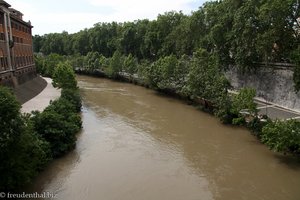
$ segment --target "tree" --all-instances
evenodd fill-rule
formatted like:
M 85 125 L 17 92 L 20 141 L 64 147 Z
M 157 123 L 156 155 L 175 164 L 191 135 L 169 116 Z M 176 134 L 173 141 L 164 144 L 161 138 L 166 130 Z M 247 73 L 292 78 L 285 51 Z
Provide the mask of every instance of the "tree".
M 115 53 L 114 53 L 112 58 L 111 58 L 109 66 L 107 70 L 107 73 L 109 77 L 116 78 L 119 76 L 119 72 L 123 71 L 122 70 L 122 57 L 120 51 L 115 51 Z
M 71 65 L 67 62 L 60 62 L 56 68 L 55 69 L 53 75 L 53 86 L 55 87 L 69 89 L 76 89 L 77 87 L 77 83 L 75 78 L 75 74 L 73 70 Z
M 100 66 L 99 60 L 100 56 L 98 52 L 88 52 L 88 53 L 84 58 L 84 66 L 85 70 L 89 71 L 93 71 L 99 68 Z
M 37 72 L 44 76 L 51 77 L 53 76 L 53 73 L 55 69 L 59 62 L 62 62 L 64 59 L 64 57 L 60 55 L 55 53 L 51 53 L 50 55 L 46 56 L 40 55 L 40 54 L 35 56 L 35 62 L 37 66 Z
M 123 65 L 125 71 L 131 75 L 133 75 L 137 70 L 137 60 L 131 55 L 133 54 L 130 54 L 126 57 L 125 57 Z
M 300 46 L 299 44 L 298 49 L 297 49 L 292 53 L 291 57 L 294 63 L 296 64 L 294 70 L 293 77 L 294 83 L 294 87 L 296 92 L 299 92 L 300 88 Z
M 246 117 L 247 115 L 251 115 L 256 117 L 257 113 L 256 104 L 254 101 L 254 97 L 256 96 L 256 92 L 255 89 L 251 88 L 242 88 L 237 95 L 233 96 L 230 111 L 231 115 L 233 119 L 232 120 L 232 124 L 239 125 L 241 125 L 245 123 L 246 121 Z M 241 112 L 245 112 L 246 113 L 241 113 Z
M 265 62 L 271 61 L 275 62 L 278 61 L 280 62 L 288 60 L 291 50 L 295 49 L 299 43 L 299 38 L 294 26 L 299 16 L 299 12 L 300 8 L 299 1 L 295 0 L 267 0 L 260 6 L 258 18 L 259 22 L 259 32 L 257 36 L 257 43 L 256 48 L 263 57 Z
M 1 162 L 0 169 L 1 176 L 0 183 L 0 190 L 4 192 L 15 191 L 22 186 L 31 181 L 38 171 L 42 169 L 51 158 L 49 148 L 49 144 L 45 141 L 39 138 L 33 129 L 28 116 L 21 115 L 20 110 L 20 105 L 10 91 L 6 88 L 0 87 L 0 126 L 1 130 L 0 135 L 0 158 Z
M 175 91 L 175 70 L 177 67 L 178 62 L 177 58 L 173 55 L 168 56 L 164 57 L 163 57 L 154 63 L 153 62 L 154 67 L 158 72 L 160 74 L 156 74 L 157 78 L 157 82 L 156 84 L 159 89 L 168 89 L 174 91 Z
M 268 123 L 267 125 L 262 128 L 261 138 L 263 142 L 269 146 L 273 150 L 285 153 L 290 153 L 298 155 L 300 154 L 300 122 L 299 122 L 295 120 L 290 120 L 286 121 L 276 120 L 276 121 Z
M 81 127 L 81 119 L 78 113 L 80 111 L 81 103 L 80 97 L 78 97 L 78 91 L 73 89 L 72 90 L 68 88 L 69 89 L 63 89 L 62 96 L 57 100 L 51 102 L 50 104 L 42 113 L 38 112 L 34 112 L 31 120 L 33 124 L 35 130 L 39 136 L 49 143 L 51 151 L 52 157 L 57 157 L 62 155 L 75 147 L 76 139 L 76 135 Z
M 21 107 L 20 105 L 12 94 L 8 89 L 1 86 L 0 87 L 0 114 L 1 112 L 0 119 L 0 128 L 1 132 L 0 139 L 0 145 L 1 149 L 3 149 L 12 144 L 20 134 L 22 131 L 24 127 L 21 117 L 19 112 Z
M 35 35 L 34 37 L 33 35 L 33 51 L 37 53 L 41 52 L 41 49 L 44 43 L 45 43 L 44 41 L 44 37 L 43 37 L 39 35 Z
M 220 100 L 219 98 L 227 95 L 228 81 L 220 71 L 217 64 L 216 59 L 213 55 L 209 54 L 206 50 L 200 49 L 194 53 L 191 63 L 190 71 L 188 77 L 187 85 L 189 94 L 190 94 L 195 98 L 200 97 L 205 99 L 209 101 L 213 104 L 217 104 Z
M 259 8 L 262 1 L 254 0 L 250 0 L 242 3 L 240 8 L 236 12 L 234 17 L 232 35 L 233 33 L 233 38 L 231 44 L 231 50 L 234 61 L 238 68 L 243 72 L 253 69 L 255 62 L 261 61 L 261 56 L 258 51 L 256 47 L 256 41 L 260 26 L 258 17 L 259 15 Z
M 257 104 L 254 101 L 254 97 L 256 96 L 256 92 L 255 89 L 251 88 L 242 88 L 237 95 L 234 95 L 232 101 L 232 105 L 231 112 L 234 114 L 239 115 L 239 112 L 242 110 L 248 110 L 248 112 L 255 114 L 257 113 L 257 109 L 256 108 Z

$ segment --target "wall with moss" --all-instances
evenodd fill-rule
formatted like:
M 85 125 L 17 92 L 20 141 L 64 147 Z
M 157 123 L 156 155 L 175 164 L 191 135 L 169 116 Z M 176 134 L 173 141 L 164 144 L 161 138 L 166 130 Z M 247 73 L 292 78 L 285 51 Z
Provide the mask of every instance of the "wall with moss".
M 292 68 L 284 67 L 260 67 L 254 72 L 241 73 L 236 69 L 231 69 L 225 73 L 226 77 L 230 80 L 231 84 L 235 89 L 239 89 L 243 87 L 251 87 L 255 88 L 257 93 L 257 97 L 263 98 L 267 101 L 292 109 L 300 111 L 300 92 L 296 93 L 294 89 L 293 74 Z

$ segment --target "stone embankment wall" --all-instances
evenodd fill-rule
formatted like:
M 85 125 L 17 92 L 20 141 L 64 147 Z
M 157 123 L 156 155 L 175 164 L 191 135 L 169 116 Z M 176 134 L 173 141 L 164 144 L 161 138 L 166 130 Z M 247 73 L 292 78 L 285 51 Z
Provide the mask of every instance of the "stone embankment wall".
M 280 106 L 295 110 L 300 111 L 300 91 L 296 94 L 294 88 L 293 75 L 293 71 L 291 67 L 260 67 L 254 72 L 248 72 L 244 74 L 240 72 L 236 69 L 231 69 L 225 73 L 226 77 L 230 80 L 231 84 L 235 89 L 239 89 L 243 87 L 250 87 L 255 88 L 257 93 L 257 97 L 261 98 L 269 102 L 280 105 Z

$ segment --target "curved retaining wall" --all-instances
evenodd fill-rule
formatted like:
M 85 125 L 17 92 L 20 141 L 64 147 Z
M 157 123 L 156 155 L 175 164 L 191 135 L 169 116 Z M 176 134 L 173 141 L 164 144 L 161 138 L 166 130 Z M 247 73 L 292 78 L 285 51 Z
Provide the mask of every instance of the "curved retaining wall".
M 36 76 L 36 77 L 20 85 L 18 85 L 15 87 L 14 88 L 14 92 L 18 101 L 22 104 L 28 101 L 36 96 L 45 89 L 47 85 L 47 81 L 41 77 L 40 76 Z

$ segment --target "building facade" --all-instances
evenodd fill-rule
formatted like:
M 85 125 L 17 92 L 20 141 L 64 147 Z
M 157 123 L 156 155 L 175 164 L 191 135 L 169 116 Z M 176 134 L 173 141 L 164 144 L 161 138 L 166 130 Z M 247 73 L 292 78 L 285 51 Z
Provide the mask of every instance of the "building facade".
M 0 0 L 0 84 L 9 85 L 17 85 L 25 82 L 31 79 L 36 76 L 36 71 L 34 63 L 33 51 L 32 40 L 32 27 L 30 22 L 25 22 L 22 18 L 23 14 L 21 12 L 14 9 L 6 2 L 2 0 Z

